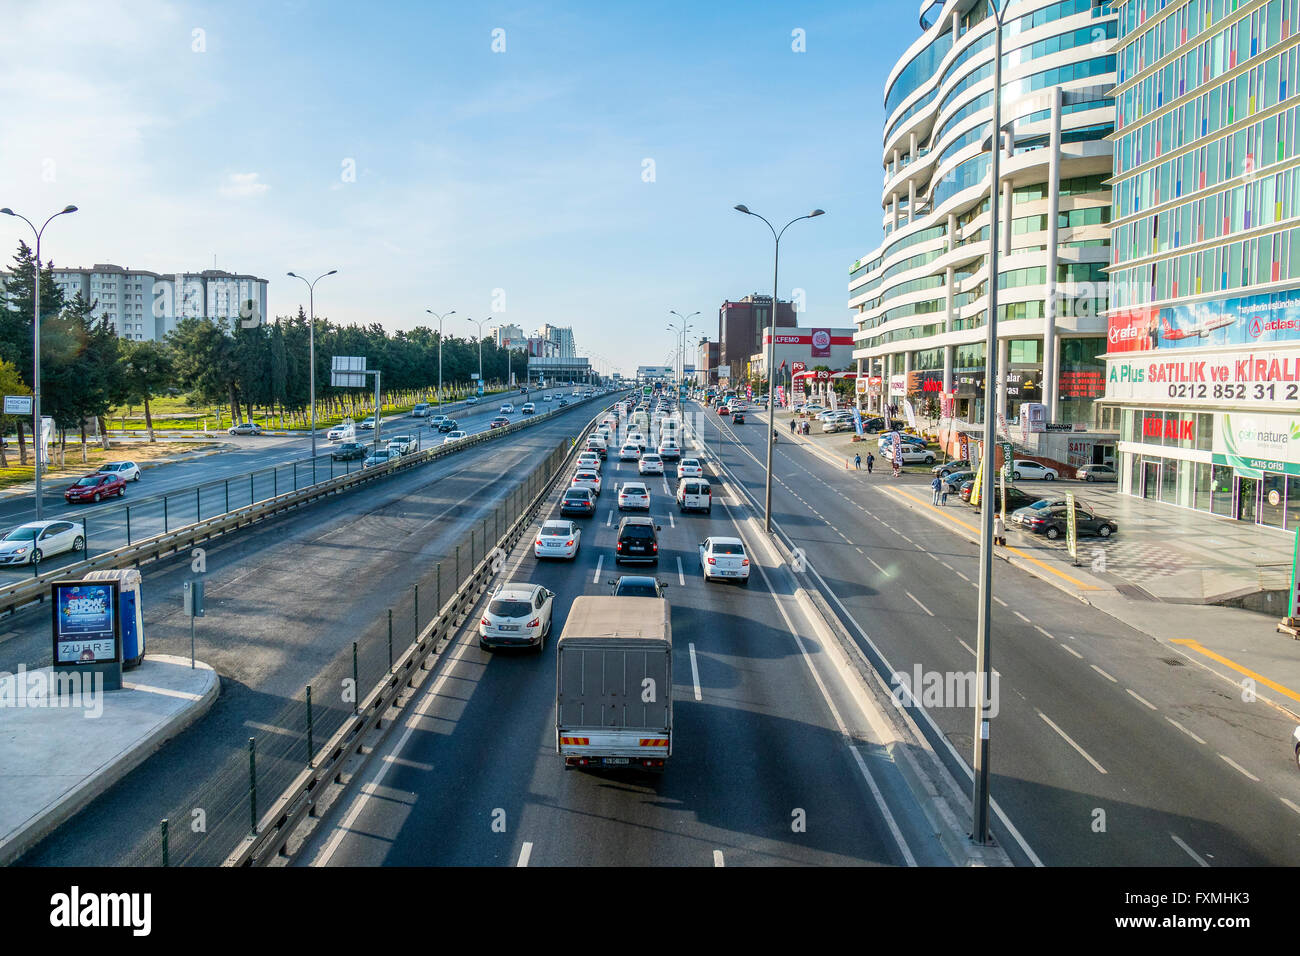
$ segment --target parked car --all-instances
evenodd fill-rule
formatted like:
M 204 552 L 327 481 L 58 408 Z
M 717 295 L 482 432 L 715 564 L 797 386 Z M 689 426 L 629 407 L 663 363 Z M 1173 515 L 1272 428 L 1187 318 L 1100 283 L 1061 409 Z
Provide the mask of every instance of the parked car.
M 942 477 L 950 476 L 957 473 L 971 470 L 971 466 L 970 462 L 962 460 L 963 461 L 951 461 L 936 465 L 931 470 L 932 474 Z
M 569 488 L 564 493 L 560 503 L 560 516 L 574 515 L 593 516 L 596 510 L 596 496 L 589 488 Z
M 0 542 L 0 565 L 29 564 L 38 564 L 45 558 L 68 551 L 81 551 L 84 547 L 83 529 L 80 524 L 65 520 L 45 520 L 26 523 L 10 530 Z
M 650 494 L 646 485 L 639 482 L 626 482 L 619 488 L 618 499 L 618 507 L 619 511 L 630 509 L 650 510 Z
M 652 563 L 657 564 L 659 555 L 657 533 L 660 529 L 650 517 L 629 516 L 621 519 L 617 530 L 615 561 L 616 565 L 627 561 Z
M 1042 513 L 1043 509 L 1049 508 L 1064 507 L 1068 500 L 1062 495 L 1049 495 L 1009 513 L 1007 517 L 1009 523 L 1026 524 L 1025 519 Z M 1081 505 L 1085 508 L 1090 508 L 1086 502 L 1076 500 L 1076 504 Z
M 916 445 L 924 447 L 928 444 L 923 437 L 900 432 L 899 437 L 900 441 L 906 445 Z M 877 440 L 878 447 L 882 449 L 893 443 L 890 437 L 891 433 L 883 433 Z
M 126 481 L 139 482 L 141 475 L 141 469 L 136 463 L 128 461 L 105 463 L 98 469 L 100 473 L 113 475 Z
M 1023 525 L 1032 532 L 1044 535 L 1052 541 L 1067 534 L 1068 511 L 1066 507 L 1041 509 L 1037 516 L 1030 517 Z M 1105 538 L 1118 531 L 1118 525 L 1114 520 L 1098 515 L 1075 504 L 1075 512 L 1076 530 L 1079 535 L 1095 535 Z
M 1090 464 L 1076 469 L 1076 478 L 1089 482 L 1116 482 L 1118 477 L 1117 471 L 1113 466 L 1102 464 Z
M 616 597 L 641 597 L 664 598 L 668 586 L 653 577 L 637 575 L 622 575 L 610 582 L 612 594 Z
M 551 557 L 572 559 L 576 557 L 581 545 L 581 530 L 573 521 L 561 519 L 552 519 L 544 522 L 535 541 L 534 550 L 536 558 L 547 558 Z
M 365 458 L 367 454 L 367 446 L 357 442 L 343 442 L 332 450 L 330 456 L 332 460 L 339 461 L 359 460 Z
M 952 471 L 946 476 L 946 480 L 955 490 L 959 489 L 963 483 L 974 478 L 976 472 L 969 470 Z
M 1035 461 L 1015 459 L 1012 465 L 1012 477 L 1017 480 L 1028 479 L 1054 480 L 1059 476 L 1056 470 Z
M 1008 484 L 1006 488 L 1006 507 L 1008 516 L 1016 510 L 1031 505 L 1038 500 L 1038 496 L 1026 492 L 1012 485 Z M 1000 509 L 1002 501 L 1002 490 L 996 483 L 993 496 L 996 508 Z M 982 501 L 973 507 L 978 511 L 982 511 Z M 964 498 L 969 504 L 969 494 Z
M 249 422 L 242 422 L 231 427 L 227 432 L 231 435 L 261 435 L 263 430 L 261 426 L 255 423 Z
M 835 433 L 848 430 L 853 429 L 853 422 L 851 418 L 836 416 L 824 421 L 821 429 L 823 433 Z
M 923 446 L 902 442 L 897 453 L 902 464 L 922 463 L 928 465 L 934 464 L 935 454 Z M 892 462 L 896 453 L 892 443 L 881 447 L 881 457 Z
M 502 585 L 492 596 L 479 623 L 479 647 L 485 649 L 500 646 L 535 646 L 539 652 L 543 650 L 546 636 L 550 633 L 554 593 L 541 586 L 525 582 L 515 582 Z
M 64 491 L 65 501 L 72 503 L 93 502 L 97 503 L 104 498 L 112 496 L 124 496 L 127 483 L 121 478 L 111 474 L 95 473 L 80 479 Z
M 738 580 L 742 585 L 749 583 L 750 563 L 743 544 L 739 538 L 729 537 L 709 537 L 699 544 L 699 557 L 703 576 L 706 582 L 716 579 L 727 580 Z

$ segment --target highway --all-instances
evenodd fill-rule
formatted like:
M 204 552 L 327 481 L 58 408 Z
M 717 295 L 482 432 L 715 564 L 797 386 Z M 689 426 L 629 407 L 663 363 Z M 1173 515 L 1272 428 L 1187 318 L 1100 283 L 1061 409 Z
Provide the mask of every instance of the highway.
M 144 469 L 140 481 L 128 483 L 126 495 L 100 504 L 68 504 L 61 495 L 69 482 L 46 487 L 44 519 L 64 518 L 85 523 L 89 555 L 127 545 L 127 506 L 130 510 L 132 542 L 196 520 L 201 505 L 203 518 L 260 500 L 312 482 L 310 436 L 219 436 L 219 440 L 233 446 L 230 450 Z M 488 423 L 506 401 L 515 405 L 512 422 L 523 418 L 519 410 L 525 400 L 533 400 L 540 414 L 555 408 L 560 397 L 569 397 L 570 388 L 555 388 L 542 391 L 534 389 L 527 398 L 518 393 L 496 398 L 485 398 L 477 405 L 444 405 L 465 432 L 474 434 L 488 429 Z M 416 418 L 408 414 L 383 419 L 380 437 L 416 433 L 423 448 L 440 445 L 445 437 L 428 426 L 429 418 Z M 361 461 L 333 462 L 328 454 L 333 446 L 325 437 L 327 429 L 319 429 L 317 438 L 316 481 L 360 469 Z M 0 499 L 0 526 L 5 528 L 34 519 L 33 499 L 30 495 Z M 0 586 L 33 575 L 31 566 L 0 567 Z M 42 561 L 42 572 L 82 560 L 80 553 L 69 552 Z M 223 479 L 247 474 L 259 471 L 252 481 L 231 483 L 228 489 Z M 373 442 L 373 432 L 357 430 L 357 442 Z M 130 460 L 130 447 L 124 447 L 120 459 Z M 163 494 L 172 495 L 164 516 Z M 553 402 L 544 401 L 545 394 L 556 396 Z
M 133 854 L 154 835 L 160 817 L 179 808 L 208 806 L 205 791 L 233 757 L 237 764 L 251 734 L 265 732 L 280 711 L 357 638 L 381 625 L 387 609 L 410 599 L 410 589 L 491 513 L 541 455 L 563 439 L 571 439 L 602 405 L 598 400 L 574 407 L 515 436 L 479 446 L 222 537 L 206 545 L 207 615 L 197 625 L 197 655 L 220 673 L 223 693 L 210 712 L 25 856 L 21 863 L 33 865 L 112 865 L 135 860 Z M 181 610 L 182 582 L 190 576 L 189 553 L 142 567 L 146 652 L 189 657 L 191 629 Z M 50 663 L 49 609 L 45 606 L 17 612 L 0 635 L 0 671 Z M 330 706 L 335 697 L 319 692 L 318 707 Z
M 573 562 L 537 561 L 527 537 L 500 580 L 538 582 L 556 592 L 554 626 L 543 652 L 479 650 L 474 616 L 447 651 L 349 799 L 342 800 L 298 858 L 304 865 L 528 865 L 533 866 L 942 865 L 946 860 L 889 759 L 871 744 L 871 729 L 824 650 L 823 629 L 807 617 L 792 593 L 792 580 L 765 547 L 750 550 L 757 571 L 748 586 L 702 581 L 696 545 L 706 535 L 741 535 L 753 545 L 760 537 L 741 503 L 719 489 L 712 515 L 678 514 L 668 488 L 676 482 L 647 476 L 652 514 L 661 528 L 658 578 L 669 586 L 674 646 L 674 753 L 661 776 L 564 770 L 554 749 L 555 639 L 561 633 L 569 603 L 580 594 L 609 594 L 609 582 L 619 573 L 646 573 L 643 568 L 613 566 L 617 484 L 637 478 L 635 463 L 607 460 L 597 516 L 584 520 L 581 550 Z
M 1295 722 L 1263 702 L 1244 703 L 1242 691 L 1184 660 L 1147 636 L 1001 560 L 994 569 L 993 665 L 1000 673 L 999 715 L 992 721 L 992 796 L 1024 839 L 1018 842 L 996 818 L 995 828 L 1018 863 L 1040 860 L 1047 865 L 1192 866 L 1294 865 L 1300 857 L 1300 802 L 1287 743 Z M 808 451 L 779 440 L 774 453 L 773 514 L 836 598 L 860 643 L 874 642 L 895 671 L 957 673 L 973 670 L 978 572 L 977 547 L 899 503 L 886 468 L 869 475 L 832 467 Z M 763 500 L 765 421 L 734 426 L 706 409 L 698 416 L 708 447 L 759 503 Z M 968 781 L 974 714 L 969 707 L 928 707 L 930 718 L 951 747 L 949 767 Z M 974 511 L 958 501 L 948 511 L 970 522 Z M 924 485 L 903 485 L 928 502 Z

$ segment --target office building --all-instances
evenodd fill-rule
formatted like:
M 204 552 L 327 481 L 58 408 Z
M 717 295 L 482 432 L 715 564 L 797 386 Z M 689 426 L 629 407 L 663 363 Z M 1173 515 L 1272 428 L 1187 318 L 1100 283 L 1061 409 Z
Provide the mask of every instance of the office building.
M 755 293 L 735 301 L 726 301 L 720 306 L 718 341 L 719 350 L 718 363 L 713 367 L 722 370 L 720 376 L 737 383 L 744 378 L 751 356 L 761 348 L 763 330 L 770 328 L 772 311 L 772 297 Z M 797 326 L 797 315 L 791 302 L 778 301 L 775 324 L 779 328 Z

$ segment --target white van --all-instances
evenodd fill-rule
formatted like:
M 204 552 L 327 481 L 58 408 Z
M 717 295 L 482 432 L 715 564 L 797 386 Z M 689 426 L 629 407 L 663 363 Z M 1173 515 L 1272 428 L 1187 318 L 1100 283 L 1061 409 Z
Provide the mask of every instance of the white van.
M 710 484 L 702 478 L 683 478 L 679 480 L 676 496 L 679 512 L 684 512 L 690 510 L 696 510 L 711 514 L 712 497 Z

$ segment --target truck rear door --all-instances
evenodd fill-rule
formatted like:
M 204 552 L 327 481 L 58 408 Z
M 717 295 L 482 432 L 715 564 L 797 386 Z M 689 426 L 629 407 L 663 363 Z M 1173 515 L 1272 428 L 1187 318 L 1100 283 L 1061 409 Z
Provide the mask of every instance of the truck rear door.
M 560 754 L 598 758 L 608 765 L 619 765 L 640 759 L 667 757 L 671 752 L 671 658 L 667 648 L 613 648 L 569 646 L 561 651 L 558 674 L 557 705 Z

